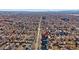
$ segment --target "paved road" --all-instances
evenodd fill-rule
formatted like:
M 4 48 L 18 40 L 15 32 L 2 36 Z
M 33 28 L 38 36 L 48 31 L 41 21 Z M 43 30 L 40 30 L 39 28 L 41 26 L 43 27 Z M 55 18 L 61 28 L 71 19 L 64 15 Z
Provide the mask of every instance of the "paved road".
M 35 46 L 35 50 L 41 49 L 40 48 L 40 43 L 41 31 L 40 30 L 42 29 L 40 29 L 42 17 L 40 17 L 39 25 L 38 28 L 36 41 Z

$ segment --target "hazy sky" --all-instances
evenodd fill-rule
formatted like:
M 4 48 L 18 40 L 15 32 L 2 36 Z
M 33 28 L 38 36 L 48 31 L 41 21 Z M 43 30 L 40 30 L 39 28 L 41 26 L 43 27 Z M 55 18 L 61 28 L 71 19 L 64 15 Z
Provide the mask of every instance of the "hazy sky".
M 0 9 L 0 11 L 62 11 L 67 9 Z
M 49 10 L 54 9 L 56 10 L 57 9 L 79 9 L 79 0 L 0 0 L 0 9 L 51 9 Z

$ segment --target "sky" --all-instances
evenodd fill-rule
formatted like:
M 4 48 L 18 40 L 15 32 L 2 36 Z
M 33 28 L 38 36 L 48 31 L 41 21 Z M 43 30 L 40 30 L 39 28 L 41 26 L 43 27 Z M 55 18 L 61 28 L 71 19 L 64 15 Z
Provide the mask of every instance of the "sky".
M 79 9 L 79 0 L 0 0 L 0 10 L 23 10 L 28 9 L 29 11 L 33 10 L 32 11 L 40 11 L 38 10 L 43 11 L 44 9 L 44 11 L 51 10 L 56 10 L 54 11 L 62 10 L 66 10 L 75 9 L 73 10 Z M 40 10 L 41 9 L 43 10 Z M 36 10 L 36 9 L 37 9 L 37 10 Z
M 42 12 L 49 11 L 64 11 L 68 9 L 0 9 L 0 11 L 31 11 L 35 12 L 42 11 L 40 12 L 44 11 Z M 71 10 L 70 8 L 69 10 Z

